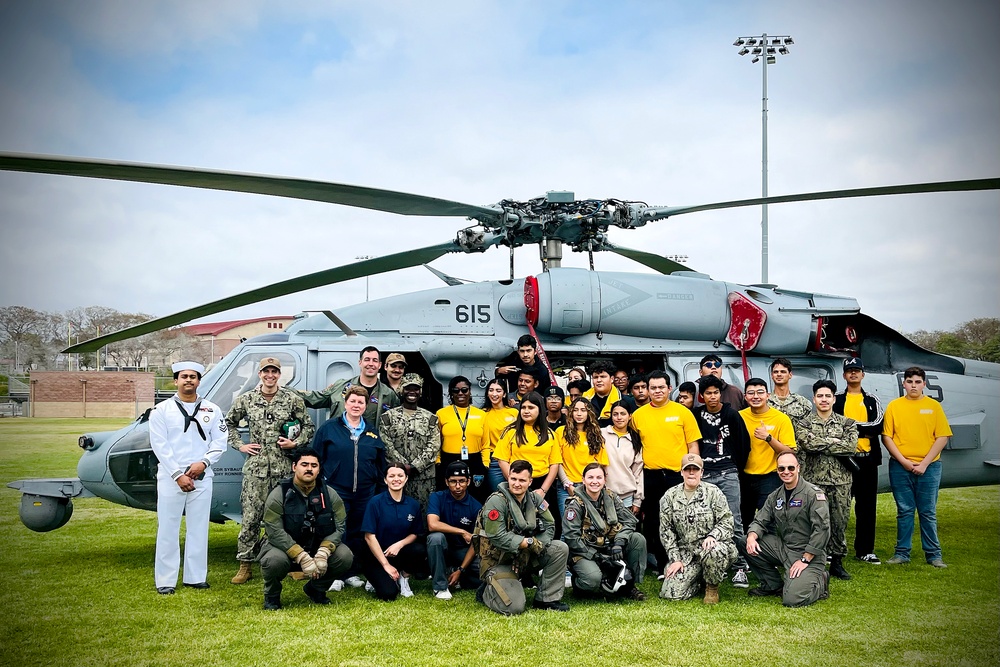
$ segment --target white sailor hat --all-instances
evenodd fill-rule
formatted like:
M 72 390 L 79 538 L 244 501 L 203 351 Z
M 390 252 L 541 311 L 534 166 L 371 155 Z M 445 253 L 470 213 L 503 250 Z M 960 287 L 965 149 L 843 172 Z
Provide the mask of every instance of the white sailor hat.
M 179 373 L 180 371 L 189 370 L 197 372 L 201 377 L 205 372 L 205 368 L 202 364 L 192 361 L 178 361 L 180 362 L 173 363 L 171 367 L 173 373 Z

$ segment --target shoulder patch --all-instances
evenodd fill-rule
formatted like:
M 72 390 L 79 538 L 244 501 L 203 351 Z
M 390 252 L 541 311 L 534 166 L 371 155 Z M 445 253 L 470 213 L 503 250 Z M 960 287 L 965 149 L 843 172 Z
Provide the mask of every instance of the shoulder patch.
M 500 518 L 500 512 L 496 509 L 491 509 L 487 516 L 488 520 L 495 521 Z
M 575 509 L 569 506 L 566 510 L 565 517 L 567 521 L 574 521 L 577 517 L 577 513 Z
M 821 492 L 817 492 L 819 493 L 816 493 L 816 500 L 822 501 L 826 501 L 827 499 L 825 493 Z

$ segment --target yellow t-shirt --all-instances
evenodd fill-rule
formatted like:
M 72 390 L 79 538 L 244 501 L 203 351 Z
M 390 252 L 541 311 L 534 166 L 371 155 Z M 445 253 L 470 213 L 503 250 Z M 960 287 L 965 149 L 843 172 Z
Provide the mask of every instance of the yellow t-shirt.
M 769 444 L 764 440 L 759 439 L 754 436 L 755 429 L 763 422 L 770 435 L 782 444 L 795 449 L 796 445 L 793 425 L 789 417 L 779 410 L 772 407 L 762 415 L 753 415 L 750 407 L 739 411 L 747 427 L 751 442 L 751 450 L 744 471 L 745 473 L 761 475 L 776 471 L 777 467 L 777 455 Z
M 910 400 L 904 396 L 891 401 L 886 408 L 883 425 L 883 434 L 891 437 L 902 455 L 912 463 L 920 463 L 930 450 L 935 440 L 939 437 L 953 435 L 949 424 L 939 402 L 925 395 L 917 400 Z M 939 453 L 934 462 L 940 458 Z
M 611 411 L 613 405 L 622 399 L 622 396 L 617 387 L 612 386 L 600 414 L 597 418 L 602 419 L 610 419 Z M 596 390 L 592 388 L 582 394 L 583 397 L 591 401 L 596 395 Z
M 484 466 L 490 466 L 490 459 L 502 432 L 506 426 L 516 421 L 518 414 L 518 410 L 514 408 L 503 408 L 499 409 L 493 408 L 485 411 L 486 437 L 486 441 L 481 453 Z
M 464 434 L 465 438 L 464 444 L 470 454 L 479 453 L 486 445 L 486 413 L 479 408 L 472 406 L 468 408 L 468 418 L 465 410 L 450 405 L 442 408 L 436 412 L 442 436 L 441 452 L 460 455 L 463 443 L 463 433 L 462 422 L 465 422 Z
M 595 455 L 590 454 L 588 443 L 584 439 L 586 434 L 582 434 L 577 444 L 573 445 L 566 441 L 565 436 L 566 426 L 561 426 L 555 432 L 555 437 L 559 444 L 563 468 L 569 480 L 575 483 L 583 482 L 583 469 L 590 463 L 597 462 L 606 467 L 610 464 L 602 435 L 600 451 Z
M 667 469 L 679 472 L 681 459 L 688 451 L 688 443 L 698 441 L 702 437 L 695 418 L 690 410 L 674 401 L 669 401 L 660 407 L 654 407 L 651 403 L 637 409 L 632 416 L 632 425 L 641 436 L 644 466 L 647 470 Z
M 532 477 L 537 478 L 547 475 L 551 466 L 562 463 L 561 453 L 558 441 L 550 431 L 547 441 L 538 446 L 538 437 L 533 428 L 525 428 L 525 434 L 528 441 L 526 445 L 521 446 L 516 443 L 516 432 L 513 428 L 507 431 L 499 440 L 493 453 L 495 458 L 510 463 L 517 460 L 527 460 L 532 466 L 533 470 Z
M 845 393 L 844 416 L 860 423 L 864 423 L 868 422 L 868 412 L 864 402 L 864 395 L 860 393 L 855 394 L 849 393 Z M 857 451 L 862 452 L 871 452 L 870 438 L 860 437 L 858 439 Z

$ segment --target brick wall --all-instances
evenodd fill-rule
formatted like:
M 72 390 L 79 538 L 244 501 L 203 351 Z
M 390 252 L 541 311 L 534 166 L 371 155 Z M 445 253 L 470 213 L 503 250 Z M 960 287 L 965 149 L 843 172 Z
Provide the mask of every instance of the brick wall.
M 154 405 L 155 374 L 143 372 L 112 372 L 90 371 L 67 372 L 61 371 L 34 371 L 30 375 L 32 417 L 99 417 L 103 418 L 114 417 L 131 418 Z

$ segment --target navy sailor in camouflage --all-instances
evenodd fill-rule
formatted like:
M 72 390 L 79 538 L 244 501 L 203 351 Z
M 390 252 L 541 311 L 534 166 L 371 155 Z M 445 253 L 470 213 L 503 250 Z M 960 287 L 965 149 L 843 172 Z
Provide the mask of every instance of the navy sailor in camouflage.
M 249 563 L 255 559 L 255 546 L 258 542 L 266 497 L 282 480 L 289 477 L 292 471 L 292 457 L 297 449 L 309 446 L 315 432 L 315 427 L 302 399 L 295 392 L 277 385 L 281 372 L 279 359 L 267 356 L 259 362 L 260 384 L 252 390 L 238 397 L 226 415 L 229 446 L 247 455 L 244 465 L 241 492 L 242 523 L 237 542 L 237 559 L 242 565 L 233 583 L 243 583 L 251 577 Z M 240 437 L 238 426 L 245 422 L 249 428 L 249 442 L 245 444 Z
M 853 476 L 844 460 L 856 452 L 858 440 L 858 429 L 855 421 L 833 412 L 836 388 L 831 380 L 819 380 L 812 386 L 817 411 L 796 422 L 796 433 L 802 478 L 823 490 L 828 498 L 831 529 L 827 552 L 832 558 L 831 573 L 841 579 L 851 579 L 842 564 L 843 557 L 847 554 L 846 531 L 850 515 Z
M 725 494 L 714 484 L 702 481 L 704 463 L 699 455 L 688 453 L 681 460 L 683 483 L 670 488 L 660 500 L 660 538 L 667 556 L 667 564 L 660 593 L 660 598 L 682 600 L 694 596 L 705 585 L 705 604 L 716 604 L 719 600 L 718 587 L 725 577 L 730 566 L 737 560 L 738 554 L 733 540 L 734 520 Z
M 435 461 L 441 448 L 441 437 L 436 414 L 417 406 L 422 394 L 423 378 L 417 374 L 411 373 L 403 376 L 400 382 L 403 405 L 392 409 L 384 414 L 379 427 L 379 434 L 386 448 L 387 459 L 402 464 L 408 477 L 407 494 L 416 499 L 425 513 L 430 495 L 435 491 Z

